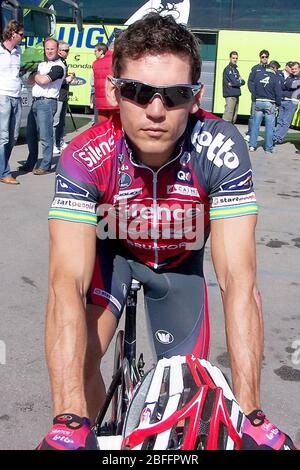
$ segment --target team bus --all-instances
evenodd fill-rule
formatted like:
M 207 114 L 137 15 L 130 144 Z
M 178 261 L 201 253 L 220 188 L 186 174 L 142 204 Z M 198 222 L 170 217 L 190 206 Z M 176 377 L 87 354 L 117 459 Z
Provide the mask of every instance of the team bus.
M 97 42 L 108 42 L 116 29 L 121 28 L 152 10 L 165 14 L 172 14 L 179 21 L 186 24 L 196 35 L 201 45 L 201 55 L 203 60 L 201 81 L 205 84 L 206 89 L 203 107 L 215 113 L 224 113 L 224 100 L 222 94 L 222 73 L 229 60 L 229 51 L 236 50 L 239 54 L 239 70 L 242 77 L 247 80 L 251 67 L 259 61 L 259 51 L 267 48 L 270 52 L 270 60 L 277 60 L 283 69 L 286 62 L 292 60 L 300 60 L 300 34 L 298 33 L 300 21 L 300 2 L 293 0 L 206 0 L 184 0 L 172 1 L 154 0 L 145 2 L 134 0 L 110 0 L 104 3 L 97 0 L 81 0 L 80 5 L 82 10 L 84 29 L 80 33 L 67 21 L 67 11 L 65 7 L 57 6 L 57 16 L 58 22 L 56 34 L 57 38 L 67 41 L 71 47 L 69 58 L 69 66 L 71 71 L 75 72 L 77 78 L 72 87 L 73 95 L 70 100 L 72 105 L 89 106 L 90 100 L 90 85 L 91 65 L 94 59 L 94 47 Z M 240 114 L 249 115 L 251 98 L 247 86 L 243 86 L 239 109 Z
M 78 31 L 82 29 L 82 21 L 80 9 L 75 1 L 71 0 L 61 0 L 57 1 L 41 0 L 0 0 L 0 37 L 2 36 L 2 32 L 8 22 L 14 19 L 18 21 L 24 25 L 24 39 L 21 45 L 22 52 L 21 57 L 21 74 L 23 82 L 22 95 L 22 121 L 21 125 L 25 126 L 27 115 L 31 105 L 31 87 L 27 83 L 27 79 L 30 72 L 35 69 L 38 63 L 44 60 L 43 49 L 43 40 L 45 37 L 54 36 L 56 29 L 56 4 L 67 4 L 71 9 L 69 19 L 76 19 Z

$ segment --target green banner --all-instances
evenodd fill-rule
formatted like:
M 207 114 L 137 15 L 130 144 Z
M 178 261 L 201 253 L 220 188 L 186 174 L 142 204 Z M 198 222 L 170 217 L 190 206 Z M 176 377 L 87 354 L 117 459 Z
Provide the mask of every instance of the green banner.
M 68 56 L 68 65 L 69 73 L 74 72 L 76 77 L 70 84 L 70 90 L 71 94 L 69 100 L 69 105 L 84 106 L 90 106 L 91 74 L 92 64 L 95 60 L 94 47 L 98 42 L 109 43 L 114 35 L 115 30 L 120 30 L 124 26 L 116 25 L 96 25 L 94 24 L 84 25 L 84 30 L 78 33 L 76 26 L 68 24 L 57 24 L 57 39 L 66 41 L 70 46 L 70 52 Z

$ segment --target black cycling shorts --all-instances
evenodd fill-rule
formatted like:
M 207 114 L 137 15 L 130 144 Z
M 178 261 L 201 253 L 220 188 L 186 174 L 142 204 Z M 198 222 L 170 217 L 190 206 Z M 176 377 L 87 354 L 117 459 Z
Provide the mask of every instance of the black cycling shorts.
M 209 346 L 209 321 L 206 284 L 203 275 L 203 250 L 193 253 L 177 267 L 171 270 L 154 270 L 134 259 L 130 253 L 117 241 L 108 239 L 104 241 L 97 239 L 97 255 L 94 272 L 88 295 L 88 303 L 104 307 L 112 312 L 119 322 L 126 300 L 126 296 L 133 277 L 143 284 L 145 307 L 152 333 L 155 350 L 158 358 L 192 353 L 201 358 L 207 358 Z

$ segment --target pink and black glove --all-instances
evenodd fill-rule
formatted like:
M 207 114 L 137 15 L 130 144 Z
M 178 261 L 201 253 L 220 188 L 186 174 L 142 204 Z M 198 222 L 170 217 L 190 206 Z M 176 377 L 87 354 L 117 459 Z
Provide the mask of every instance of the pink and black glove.
M 242 450 L 298 450 L 289 436 L 281 431 L 267 419 L 264 413 L 260 410 L 254 410 L 248 415 L 247 415 L 243 426 L 242 435 Z
M 89 419 L 85 417 L 80 417 L 71 413 L 69 414 L 64 414 L 56 416 L 53 421 L 53 425 L 51 429 L 37 448 L 37 450 L 98 450 L 97 438 L 91 428 Z

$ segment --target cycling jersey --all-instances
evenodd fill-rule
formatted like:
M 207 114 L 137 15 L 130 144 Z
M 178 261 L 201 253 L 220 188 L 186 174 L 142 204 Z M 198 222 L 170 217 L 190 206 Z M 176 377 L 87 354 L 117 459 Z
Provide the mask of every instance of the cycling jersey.
M 210 220 L 247 215 L 258 213 L 252 181 L 252 172 L 246 144 L 236 128 L 231 124 L 200 111 L 196 117 L 191 117 L 187 125 L 186 131 L 180 139 L 172 157 L 160 169 L 154 170 L 137 161 L 123 130 L 118 116 L 102 124 L 92 127 L 75 138 L 63 153 L 57 168 L 55 196 L 49 214 L 49 218 L 97 225 L 97 212 L 109 226 L 110 237 L 118 239 L 137 260 L 154 269 L 170 269 L 177 266 L 194 251 L 202 249 L 209 234 Z M 97 230 L 98 236 L 103 237 L 104 228 L 100 221 Z

